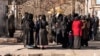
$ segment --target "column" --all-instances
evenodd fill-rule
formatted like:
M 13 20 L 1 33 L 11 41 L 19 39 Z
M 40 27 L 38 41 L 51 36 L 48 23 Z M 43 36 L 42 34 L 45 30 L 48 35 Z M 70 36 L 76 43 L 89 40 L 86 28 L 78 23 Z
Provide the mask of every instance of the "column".
M 72 14 L 75 13 L 75 0 L 72 0 Z
M 80 8 L 81 10 L 80 5 L 80 1 L 76 1 L 75 5 L 76 7 L 75 8 L 76 10 L 75 11 L 76 13 L 80 14 Z
M 15 18 L 15 29 L 17 26 L 17 9 L 16 0 L 13 0 L 12 3 L 11 11 L 12 10 L 13 11 Z
M 88 15 L 88 9 L 89 7 L 88 6 L 89 0 L 86 0 L 85 3 L 85 15 Z

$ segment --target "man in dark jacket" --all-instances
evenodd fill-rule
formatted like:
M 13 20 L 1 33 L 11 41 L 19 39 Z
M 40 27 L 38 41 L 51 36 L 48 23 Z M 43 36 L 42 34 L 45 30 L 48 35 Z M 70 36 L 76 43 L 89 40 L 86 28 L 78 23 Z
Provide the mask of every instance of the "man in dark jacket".
M 34 40 L 33 36 L 34 26 L 34 22 L 32 21 L 33 17 L 33 15 L 28 13 L 25 13 L 25 16 L 22 22 L 22 27 L 24 34 L 24 46 L 28 48 L 33 48 Z
M 64 48 L 68 47 L 68 26 L 69 28 L 68 23 L 68 19 L 66 15 L 64 18 L 63 16 L 63 21 L 61 23 L 62 28 L 61 26 L 62 32 L 62 39 L 63 37 L 62 44 L 63 49 Z
M 14 14 L 11 14 L 8 19 L 8 27 L 9 37 L 13 37 L 14 36 L 15 28 L 15 24 L 14 20 L 15 22 Z

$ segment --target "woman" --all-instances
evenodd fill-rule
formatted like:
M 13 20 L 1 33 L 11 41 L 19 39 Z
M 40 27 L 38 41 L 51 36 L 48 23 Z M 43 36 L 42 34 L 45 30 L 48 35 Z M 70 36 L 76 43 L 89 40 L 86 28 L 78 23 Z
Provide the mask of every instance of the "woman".
M 89 28 L 88 30 L 88 24 L 87 26 L 88 23 L 86 19 L 84 19 L 86 18 L 82 19 L 83 25 L 82 29 L 82 33 L 81 44 L 82 46 L 86 45 L 84 46 L 88 46 L 88 38 L 89 30 L 88 32 Z
M 47 32 L 46 27 L 48 24 L 46 20 L 46 16 L 45 15 L 41 15 L 40 18 L 40 22 L 39 26 L 40 24 L 39 36 L 39 44 L 41 49 L 47 48 L 46 47 L 46 45 L 48 45 Z
M 80 49 L 81 45 L 81 41 L 82 31 L 82 23 L 79 19 L 79 17 L 75 17 L 75 19 L 72 24 L 72 29 L 74 37 L 74 48 L 76 49 Z

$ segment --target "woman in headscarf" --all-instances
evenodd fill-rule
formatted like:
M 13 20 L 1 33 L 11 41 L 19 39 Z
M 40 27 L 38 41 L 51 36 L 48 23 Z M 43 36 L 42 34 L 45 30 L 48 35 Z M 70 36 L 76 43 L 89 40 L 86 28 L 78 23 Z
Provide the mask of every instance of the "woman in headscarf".
M 88 46 L 88 36 L 89 32 L 88 29 L 89 31 L 88 27 L 88 23 L 85 16 L 83 16 L 82 19 L 83 27 L 82 28 L 82 32 L 81 45 L 83 46 L 86 45 L 84 46 Z
M 82 23 L 79 19 L 79 17 L 75 17 L 75 19 L 72 24 L 72 29 L 74 37 L 74 48 L 76 49 L 80 49 L 81 47 L 81 42 L 82 30 Z
M 47 48 L 46 47 L 46 45 L 48 45 L 47 32 L 46 27 L 48 24 L 46 20 L 46 16 L 45 15 L 41 15 L 40 18 L 40 22 L 39 26 L 40 24 L 39 36 L 39 44 L 41 49 Z

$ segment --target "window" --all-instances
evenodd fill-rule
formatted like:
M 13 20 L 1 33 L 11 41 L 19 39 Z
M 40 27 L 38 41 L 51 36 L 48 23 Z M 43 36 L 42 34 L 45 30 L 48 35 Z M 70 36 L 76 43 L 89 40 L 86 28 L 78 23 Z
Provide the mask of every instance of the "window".
M 96 4 L 100 4 L 100 0 L 96 0 Z

